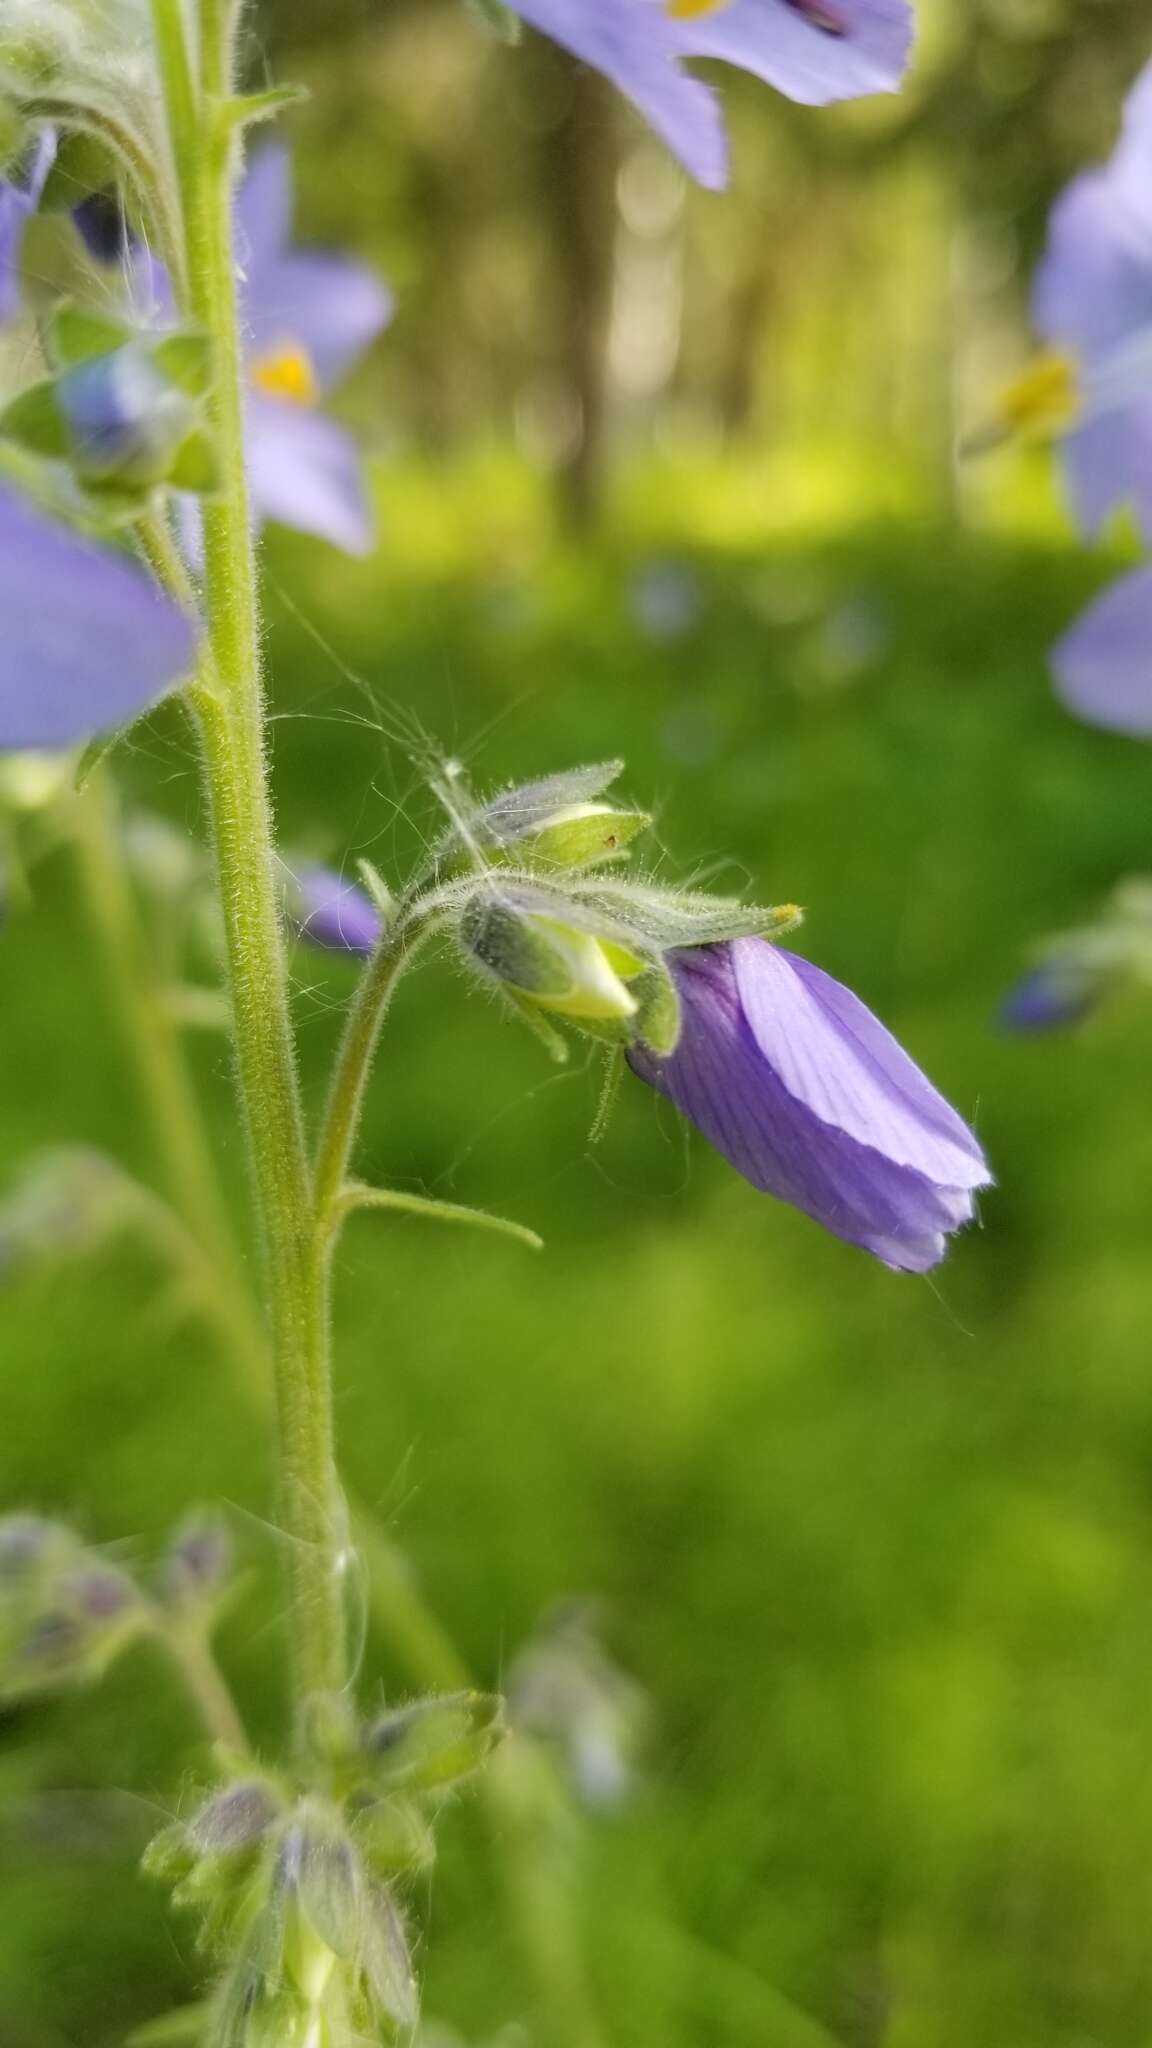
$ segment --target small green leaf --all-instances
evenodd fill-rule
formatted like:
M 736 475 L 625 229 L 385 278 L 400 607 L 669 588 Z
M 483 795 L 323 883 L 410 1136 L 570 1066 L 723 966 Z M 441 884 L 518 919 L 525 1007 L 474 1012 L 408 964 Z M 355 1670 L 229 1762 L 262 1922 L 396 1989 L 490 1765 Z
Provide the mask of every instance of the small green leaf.
M 310 96 L 310 90 L 303 85 L 288 84 L 251 94 L 237 95 L 226 102 L 221 110 L 223 119 L 229 125 L 237 129 L 273 120 L 282 112 L 307 100 Z
M 409 1193 L 402 1190 L 377 1188 L 363 1183 L 353 1182 L 346 1185 L 337 1204 L 338 1217 L 343 1218 L 361 1208 L 383 1209 L 443 1223 L 467 1226 L 508 1236 L 534 1250 L 543 1249 L 543 1240 L 528 1227 L 484 1210 Z

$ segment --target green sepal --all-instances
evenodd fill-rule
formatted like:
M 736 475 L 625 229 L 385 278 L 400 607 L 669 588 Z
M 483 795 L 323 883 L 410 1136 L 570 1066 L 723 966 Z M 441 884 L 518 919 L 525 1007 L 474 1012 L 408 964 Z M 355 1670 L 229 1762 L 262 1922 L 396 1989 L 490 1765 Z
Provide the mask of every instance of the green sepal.
M 388 1877 L 429 1868 L 435 1862 L 436 1846 L 432 1829 L 414 1801 L 389 1794 L 386 1798 L 372 1801 L 354 1818 L 352 1834 L 364 1862 L 379 1876 Z
M 569 1046 L 562 1034 L 552 1025 L 541 1010 L 529 1000 L 521 997 L 509 989 L 504 989 L 501 994 L 544 1047 L 550 1059 L 557 1065 L 567 1064 L 570 1056 Z
M 111 353 L 134 338 L 134 331 L 128 324 L 75 302 L 65 301 L 54 309 L 46 324 L 45 351 L 51 363 L 59 370 L 66 370 L 90 359 Z
M 369 1887 L 363 1926 L 362 1966 L 372 1998 L 398 2029 L 407 2030 L 414 2028 L 419 2016 L 419 2000 L 404 1923 L 388 1888 L 381 1883 Z
M 61 408 L 56 379 L 48 378 L 27 387 L 7 403 L 0 412 L 0 434 L 31 454 L 55 461 L 65 461 L 71 452 L 71 438 L 67 420 Z
M 465 1691 L 424 1699 L 383 1715 L 365 1731 L 365 1747 L 373 1762 L 375 1776 L 382 1785 L 422 1792 L 437 1789 L 471 1776 L 484 1764 L 505 1734 L 504 1705 L 500 1696 Z
M 191 329 L 168 335 L 149 345 L 148 353 L 166 380 L 190 398 L 201 401 L 211 393 L 215 377 L 214 345 L 210 336 L 200 331 Z
M 91 194 L 106 190 L 116 184 L 118 172 L 115 156 L 106 143 L 90 132 L 76 129 L 65 132 L 59 139 L 55 156 L 40 193 L 39 204 L 41 210 L 51 213 L 68 213 Z
M 358 1952 L 361 1943 L 362 1881 L 358 1859 L 335 1812 L 328 1813 L 317 1807 L 304 1824 L 304 1838 L 296 1890 L 299 1910 L 309 1927 L 334 1954 L 346 1960 Z
M 768 907 L 743 904 L 739 899 L 719 897 L 700 892 L 674 890 L 641 881 L 600 879 L 573 887 L 575 901 L 613 920 L 657 951 L 721 943 L 748 936 L 776 938 L 801 923 L 803 913 L 794 903 Z
M 210 495 L 219 490 L 221 482 L 220 470 L 215 444 L 207 431 L 195 428 L 179 447 L 171 463 L 166 480 L 171 488 L 201 495 Z
M 662 964 L 651 967 L 641 980 L 632 986 L 639 1006 L 634 1023 L 633 1036 L 659 1057 L 668 1057 L 675 1051 L 681 1032 L 681 1007 L 675 980 L 667 968 Z
M 515 47 L 521 42 L 522 26 L 520 19 L 503 0 L 466 0 L 467 11 L 471 14 L 483 31 L 508 46 Z

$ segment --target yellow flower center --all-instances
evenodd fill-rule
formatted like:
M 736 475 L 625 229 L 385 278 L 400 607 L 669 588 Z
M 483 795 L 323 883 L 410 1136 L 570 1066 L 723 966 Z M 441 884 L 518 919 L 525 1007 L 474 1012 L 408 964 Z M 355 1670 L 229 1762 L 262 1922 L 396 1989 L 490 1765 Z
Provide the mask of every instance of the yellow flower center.
M 306 349 L 298 343 L 288 342 L 278 345 L 260 355 L 251 365 L 250 375 L 253 386 L 264 394 L 294 405 L 307 407 L 314 403 L 317 396 L 317 383 L 314 366 Z
M 1059 434 L 1074 424 L 1080 411 L 1080 388 L 1076 364 L 1070 355 L 1055 350 L 1041 355 L 1001 392 L 998 407 L 999 422 L 1007 433 Z
M 728 4 L 728 0 L 665 0 L 665 12 L 672 20 L 691 20 L 719 11 L 724 5 Z

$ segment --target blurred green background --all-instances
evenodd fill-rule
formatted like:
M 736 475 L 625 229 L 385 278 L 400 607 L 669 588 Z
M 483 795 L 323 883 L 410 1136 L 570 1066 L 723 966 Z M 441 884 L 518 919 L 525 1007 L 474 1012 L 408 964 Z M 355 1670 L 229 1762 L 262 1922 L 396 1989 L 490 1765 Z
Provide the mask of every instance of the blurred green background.
M 902 101 L 814 117 L 739 79 L 726 91 L 737 156 L 728 198 L 688 195 L 653 144 L 551 51 L 501 52 L 443 7 L 269 8 L 252 56 L 314 87 L 297 127 L 303 227 L 375 255 L 398 287 L 398 319 L 347 399 L 374 446 L 382 548 L 365 566 L 276 533 L 266 550 L 276 778 L 285 845 L 403 875 L 435 817 L 402 743 L 414 720 L 484 785 L 623 753 L 629 793 L 657 810 L 661 867 L 807 905 L 803 947 L 877 1009 L 980 1131 L 999 1177 L 973 1230 L 930 1282 L 890 1274 L 744 1186 L 635 1082 L 593 1145 L 597 1073 L 579 1057 L 561 1071 L 446 967 L 406 987 L 389 1029 L 364 1132 L 366 1173 L 512 1214 L 542 1230 L 545 1254 L 384 1218 L 355 1222 L 341 1251 L 339 1407 L 345 1462 L 475 1670 L 492 1684 L 558 1596 L 599 1595 L 610 1650 L 651 1696 L 652 1725 L 633 1799 L 565 1842 L 564 1878 L 585 1943 L 599 2033 L 542 2020 L 475 1801 L 448 1817 L 437 1878 L 420 1892 L 429 2011 L 475 2042 L 522 2020 L 535 2047 L 680 2048 L 1143 2048 L 1152 2033 L 1152 1412 L 1148 1014 L 1117 1008 L 1077 1035 L 1024 1043 L 997 1031 L 995 1009 L 1038 934 L 1088 917 L 1117 877 L 1147 864 L 1151 767 L 1142 748 L 1074 726 L 1049 695 L 1045 649 L 1113 565 L 1072 545 L 1041 451 L 958 464 L 953 445 L 1026 349 L 1022 293 L 1048 199 L 1075 164 L 1104 149 L 1148 36 L 1140 8 L 1094 0 L 925 8 L 922 64 Z M 228 1501 L 251 1575 L 223 1654 L 261 1736 L 277 1730 L 280 1646 L 267 1453 L 226 1362 L 197 1323 L 172 1321 L 145 1252 L 125 1246 L 77 1266 L 17 1272 L 6 1287 L 0 1413 L 4 1502 L 62 1512 L 119 1555 L 147 1558 L 186 1504 Z M 140 1650 L 98 1691 L 0 1721 L 0 2041 L 4 2048 L 106 2048 L 194 1988 L 190 1933 L 134 1874 L 135 1855 L 203 1761 L 180 1698 Z M 36 870 L 34 909 L 5 928 L 0 1128 L 12 1168 L 47 1143 L 82 1140 L 154 1177 L 154 1159 L 66 855 Z M 200 798 L 175 717 L 157 716 L 116 757 L 128 795 L 196 832 Z M 353 972 L 342 959 L 295 955 L 304 1078 L 314 1105 Z M 189 1042 L 238 1214 L 244 1180 L 222 1042 L 205 1032 Z M 401 1653 L 370 1626 L 364 1685 L 411 1686 Z

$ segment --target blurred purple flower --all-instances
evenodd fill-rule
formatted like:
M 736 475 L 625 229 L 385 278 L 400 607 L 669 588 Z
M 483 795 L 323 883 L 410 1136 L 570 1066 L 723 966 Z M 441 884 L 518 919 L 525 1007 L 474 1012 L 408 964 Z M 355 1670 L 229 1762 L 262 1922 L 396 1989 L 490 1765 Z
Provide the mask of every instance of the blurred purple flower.
M 753 73 L 795 100 L 813 105 L 897 89 L 908 60 L 913 19 L 908 0 L 508 0 L 514 12 L 606 76 L 630 99 L 699 183 L 715 189 L 726 183 L 727 153 L 719 107 L 712 91 L 681 68 L 682 58 L 717 57 Z
M 1034 284 L 1033 320 L 1044 341 L 1072 358 L 1077 415 L 1063 445 L 1075 513 L 1084 532 L 1092 537 L 1117 505 L 1133 501 L 1148 532 L 1152 527 L 1152 68 L 1143 70 L 1125 104 L 1122 134 L 1110 161 L 1075 178 L 1057 202 L 1050 217 L 1047 247 Z
M 55 138 L 51 131 L 44 131 L 30 148 L 21 174 L 14 179 L 0 180 L 0 324 L 13 320 L 19 312 L 21 304 L 20 263 L 25 228 L 34 213 L 55 154 Z
M 1024 1034 L 1040 1033 L 1066 1028 L 1083 1020 L 1097 1005 L 1105 991 L 1105 981 L 1088 964 L 1073 957 L 1055 954 L 1027 972 L 1004 999 L 999 1012 L 999 1022 L 1005 1029 Z
M 299 935 L 319 947 L 365 955 L 373 952 L 383 929 L 380 912 L 366 891 L 320 863 L 294 862 L 287 873 L 287 912 L 291 923 Z
M 926 1271 L 944 1256 L 947 1236 L 974 1217 L 973 1190 L 991 1183 L 989 1168 L 971 1131 L 857 997 L 807 961 L 755 937 L 670 954 L 682 1008 L 681 1042 L 664 1060 L 637 1046 L 627 1055 L 634 1071 L 674 1102 L 753 1185 L 793 1204 L 835 1233 L 898 1270 Z
M 316 403 L 352 365 L 391 318 L 391 296 L 372 270 L 329 252 L 294 248 L 290 242 L 292 199 L 289 152 L 277 145 L 265 145 L 254 155 L 237 197 L 237 248 L 243 283 L 241 308 L 248 370 L 247 453 L 253 503 L 257 514 L 322 538 L 354 555 L 370 551 L 374 531 L 359 447 L 351 435 L 316 409 Z M 129 288 L 136 310 L 154 324 L 168 324 L 172 317 L 171 291 L 163 270 L 148 253 L 136 247 L 128 261 Z
M 0 484 L 0 738 L 0 749 L 69 747 L 134 716 L 191 670 L 195 648 L 194 624 L 131 559 L 55 523 L 6 484 Z
M 1074 714 L 1089 723 L 1140 738 L 1152 738 L 1152 568 L 1142 567 L 1122 577 L 1092 602 L 1052 650 L 1052 665 L 1059 697 Z

